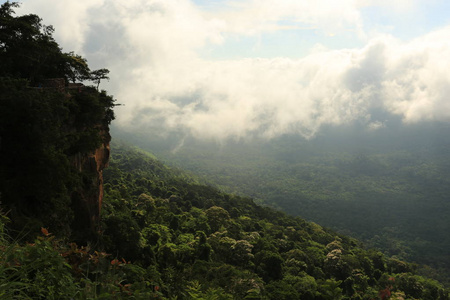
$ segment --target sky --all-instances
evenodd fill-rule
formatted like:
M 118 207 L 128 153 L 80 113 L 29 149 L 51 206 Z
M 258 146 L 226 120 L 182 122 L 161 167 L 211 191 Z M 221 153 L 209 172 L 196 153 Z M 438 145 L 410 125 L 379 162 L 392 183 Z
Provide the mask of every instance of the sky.
M 73 51 L 87 59 L 92 69 L 105 68 L 110 69 L 110 80 L 101 84 L 122 106 L 116 107 L 116 125 L 125 128 L 147 128 L 151 134 L 177 132 L 203 139 L 224 140 L 256 136 L 269 139 L 284 134 L 298 134 L 306 138 L 314 137 L 324 126 L 338 126 L 357 122 L 369 130 L 376 130 L 388 125 L 387 115 L 397 116 L 406 124 L 431 121 L 450 122 L 450 1 L 439 0 L 226 0 L 23 0 L 17 14 L 33 13 L 39 15 L 45 24 L 55 26 L 54 37 L 66 52 Z

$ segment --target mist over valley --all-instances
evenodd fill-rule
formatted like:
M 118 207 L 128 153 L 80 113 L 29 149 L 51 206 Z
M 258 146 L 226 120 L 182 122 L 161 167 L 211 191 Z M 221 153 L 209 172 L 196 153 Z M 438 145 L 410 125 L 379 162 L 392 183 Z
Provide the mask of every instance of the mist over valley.
M 372 131 L 357 124 L 350 126 L 331 127 L 325 128 L 313 137 L 307 139 L 298 135 L 285 135 L 269 140 L 260 138 L 233 140 L 221 142 L 201 140 L 183 135 L 150 135 L 148 130 L 125 132 L 113 127 L 116 136 L 150 151 L 170 165 L 187 170 L 198 176 L 206 183 L 218 186 L 225 191 L 253 197 L 260 203 L 276 208 L 360 239 L 369 247 L 379 248 L 389 255 L 434 267 L 448 274 L 449 258 L 447 251 L 450 241 L 447 233 L 450 228 L 450 221 L 447 216 L 450 211 L 449 192 L 450 153 L 449 124 L 441 122 L 432 122 L 405 125 L 397 118 L 390 118 L 389 126 Z

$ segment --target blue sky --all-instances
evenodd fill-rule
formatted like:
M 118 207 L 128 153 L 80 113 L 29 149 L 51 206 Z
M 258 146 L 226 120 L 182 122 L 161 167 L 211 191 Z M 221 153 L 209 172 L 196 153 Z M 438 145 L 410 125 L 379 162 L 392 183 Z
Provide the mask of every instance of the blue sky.
M 275 57 L 279 56 L 297 58 L 307 55 L 310 49 L 319 44 L 329 49 L 352 48 L 362 47 L 366 41 L 353 30 L 350 25 L 347 31 L 338 30 L 336 33 L 330 32 L 325 33 L 320 31 L 320 25 L 308 23 L 296 23 L 291 18 L 277 20 L 277 24 L 290 26 L 298 28 L 279 30 L 272 32 L 262 32 L 256 35 L 230 35 L 223 44 L 208 47 L 201 53 L 207 57 L 212 58 L 263 57 Z M 409 1 L 410 3 L 394 7 L 390 5 L 368 5 L 359 9 L 363 29 L 367 35 L 388 34 L 405 41 L 409 40 L 450 24 L 450 1 Z M 201 8 L 211 12 L 229 9 L 228 1 L 210 1 L 198 0 L 193 2 Z
M 101 84 L 126 106 L 116 108 L 117 125 L 131 128 L 140 127 L 152 128 L 159 132 L 179 131 L 201 138 L 212 139 L 243 138 L 254 135 L 270 138 L 287 133 L 296 133 L 308 138 L 314 136 L 324 126 L 337 126 L 357 121 L 371 130 L 387 126 L 386 120 L 377 118 L 373 111 L 381 111 L 400 117 L 405 124 L 432 121 L 450 122 L 450 16 L 450 2 L 442 0 L 264 0 L 215 1 L 207 0 L 23 0 L 18 13 L 35 13 L 42 17 L 45 24 L 52 24 L 56 28 L 55 37 L 65 51 L 74 51 L 86 57 L 93 68 L 105 67 L 110 69 L 111 80 Z

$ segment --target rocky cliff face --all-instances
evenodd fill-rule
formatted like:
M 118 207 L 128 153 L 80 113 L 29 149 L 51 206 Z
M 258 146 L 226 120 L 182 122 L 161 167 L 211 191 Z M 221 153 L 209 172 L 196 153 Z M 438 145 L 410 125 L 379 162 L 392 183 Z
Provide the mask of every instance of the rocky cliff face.
M 89 231 L 94 232 L 98 230 L 98 226 L 103 197 L 103 169 L 108 166 L 110 155 L 110 142 L 111 138 L 108 127 L 100 129 L 100 134 L 102 138 L 102 142 L 99 148 L 90 153 L 84 154 L 76 154 L 73 158 L 73 163 L 76 168 L 83 176 L 83 181 L 82 185 L 72 196 L 72 206 L 75 216 L 72 228 L 76 231 L 83 232 Z
M 100 213 L 103 197 L 103 170 L 108 164 L 110 149 L 109 143 L 111 139 L 108 126 L 114 118 L 114 98 L 91 87 L 65 91 L 50 87 L 37 88 L 28 86 L 27 81 L 13 78 L 0 78 L 0 157 L 5 159 L 0 159 L 0 205 L 3 210 L 9 212 L 11 231 L 18 233 L 29 232 L 31 238 L 40 232 L 40 228 L 44 227 L 57 236 L 69 237 L 76 241 L 96 240 L 97 236 Z
M 96 168 L 98 176 L 98 211 L 100 214 L 103 197 L 103 169 L 107 167 L 109 162 L 110 154 L 110 143 L 111 137 L 108 130 L 101 133 L 103 137 L 104 142 L 102 143 L 101 147 L 96 149 L 94 156 L 96 164 Z M 98 214 L 97 218 L 100 216 Z

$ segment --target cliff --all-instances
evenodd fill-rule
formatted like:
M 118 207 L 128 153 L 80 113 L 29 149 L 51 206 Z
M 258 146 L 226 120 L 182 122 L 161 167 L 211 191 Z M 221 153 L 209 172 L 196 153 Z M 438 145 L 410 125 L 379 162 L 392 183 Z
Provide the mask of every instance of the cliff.
M 103 171 L 108 165 L 110 154 L 110 144 L 111 138 L 108 127 L 104 127 L 100 129 L 100 134 L 102 141 L 100 146 L 93 151 L 86 153 L 76 153 L 71 159 L 73 166 L 77 169 L 80 174 L 84 174 L 84 183 L 71 195 L 75 216 L 72 228 L 75 231 L 84 232 L 89 231 L 93 232 L 98 231 L 98 227 L 103 197 Z
M 30 88 L 24 80 L 0 78 L 0 164 L 0 204 L 12 220 L 11 228 L 19 234 L 24 232 L 39 233 L 40 227 L 44 227 L 56 235 L 71 236 L 78 241 L 95 238 L 103 196 L 103 169 L 108 165 L 110 146 L 109 124 L 114 118 L 113 107 L 114 98 L 91 87 L 86 87 L 81 90 L 67 90 L 63 92 L 53 88 Z
M 13 2 L 6 2 L 0 6 L 1 21 L 0 50 L 0 210 L 6 211 L 11 221 L 11 235 L 38 234 L 41 226 L 58 236 L 75 236 L 80 240 L 85 240 L 95 232 L 99 216 L 103 194 L 102 187 L 103 182 L 102 171 L 108 163 L 110 138 L 108 128 L 110 123 L 114 118 L 114 99 L 103 91 L 98 91 L 98 85 L 101 79 L 107 79 L 108 69 L 103 69 L 91 71 L 85 58 L 71 52 L 65 54 L 52 36 L 53 28 L 42 24 L 39 16 L 31 14 L 23 16 L 15 16 L 14 8 L 20 6 Z M 85 86 L 80 82 L 95 82 L 97 88 Z

